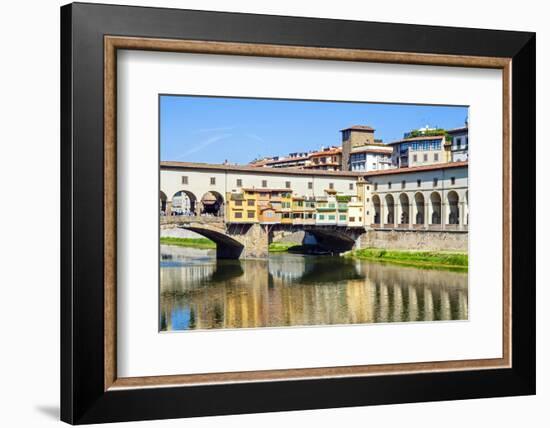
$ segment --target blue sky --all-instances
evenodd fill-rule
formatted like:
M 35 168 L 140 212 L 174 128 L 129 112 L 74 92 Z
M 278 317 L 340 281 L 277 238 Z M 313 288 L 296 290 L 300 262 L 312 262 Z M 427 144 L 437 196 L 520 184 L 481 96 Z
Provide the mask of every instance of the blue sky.
M 468 113 L 467 106 L 431 106 L 396 104 L 359 103 L 316 101 L 179 96 L 162 95 L 160 102 L 160 146 L 161 160 L 220 163 L 226 160 L 232 163 L 245 164 L 258 157 L 287 154 L 291 152 L 303 152 L 341 143 L 341 129 L 354 125 L 369 125 L 375 128 L 375 137 L 387 142 L 401 138 L 404 132 L 425 126 L 447 128 L 459 127 L 463 125 Z

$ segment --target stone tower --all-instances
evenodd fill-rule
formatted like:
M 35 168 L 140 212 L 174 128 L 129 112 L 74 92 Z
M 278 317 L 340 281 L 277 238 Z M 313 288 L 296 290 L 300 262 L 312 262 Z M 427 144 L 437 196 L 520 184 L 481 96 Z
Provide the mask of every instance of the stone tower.
M 374 134 L 375 129 L 369 126 L 363 125 L 354 125 L 354 126 L 347 128 L 341 130 L 342 134 L 342 171 L 350 171 L 349 160 L 352 149 L 356 147 L 368 145 L 375 145 Z

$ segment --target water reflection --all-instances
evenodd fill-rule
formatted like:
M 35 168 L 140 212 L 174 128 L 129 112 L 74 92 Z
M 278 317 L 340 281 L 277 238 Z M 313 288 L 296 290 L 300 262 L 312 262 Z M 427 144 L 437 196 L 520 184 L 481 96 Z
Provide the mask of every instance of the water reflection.
M 468 319 L 467 273 L 417 269 L 328 256 L 304 256 L 292 254 L 272 254 L 268 260 L 216 260 L 213 251 L 165 246 L 161 246 L 161 302 L 160 321 L 162 330 L 173 330 L 293 326 Z

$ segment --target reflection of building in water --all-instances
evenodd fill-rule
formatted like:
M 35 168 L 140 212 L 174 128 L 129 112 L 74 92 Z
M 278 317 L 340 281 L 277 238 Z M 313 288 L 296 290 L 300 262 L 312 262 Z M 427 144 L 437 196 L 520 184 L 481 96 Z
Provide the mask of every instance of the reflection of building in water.
M 327 258 L 293 256 L 289 254 L 266 261 L 258 260 L 236 261 L 229 263 L 216 263 L 214 259 L 206 259 L 200 264 L 185 264 L 161 269 L 161 329 L 168 330 L 262 327 L 419 321 L 468 319 L 467 275 L 453 272 L 433 271 L 356 261 L 339 257 Z
M 306 257 L 301 257 L 297 256 L 292 258 L 284 257 L 273 257 L 269 259 L 269 272 L 274 278 L 289 281 L 296 280 L 302 277 L 308 267 L 306 264 Z

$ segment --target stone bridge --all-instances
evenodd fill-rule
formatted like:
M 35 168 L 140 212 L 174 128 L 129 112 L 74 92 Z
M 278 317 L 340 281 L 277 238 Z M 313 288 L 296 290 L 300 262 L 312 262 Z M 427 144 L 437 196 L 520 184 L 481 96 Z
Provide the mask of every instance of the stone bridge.
M 173 228 L 177 227 L 191 231 L 201 235 L 211 240 L 216 243 L 216 257 L 222 259 L 257 258 L 267 258 L 268 254 L 269 238 L 269 230 L 265 227 L 259 224 L 225 224 L 223 217 L 193 216 L 163 216 L 160 223 L 161 229 Z
M 314 236 L 318 246 L 328 251 L 338 253 L 350 250 L 356 245 L 365 230 L 361 228 L 351 228 L 339 226 L 266 224 L 260 224 L 256 223 L 250 224 L 225 223 L 223 217 L 195 216 L 161 216 L 161 229 L 176 228 L 186 229 L 201 235 L 215 242 L 217 258 L 233 259 L 246 258 L 267 258 L 269 245 L 275 236 L 285 236 L 299 231 L 303 231 Z

